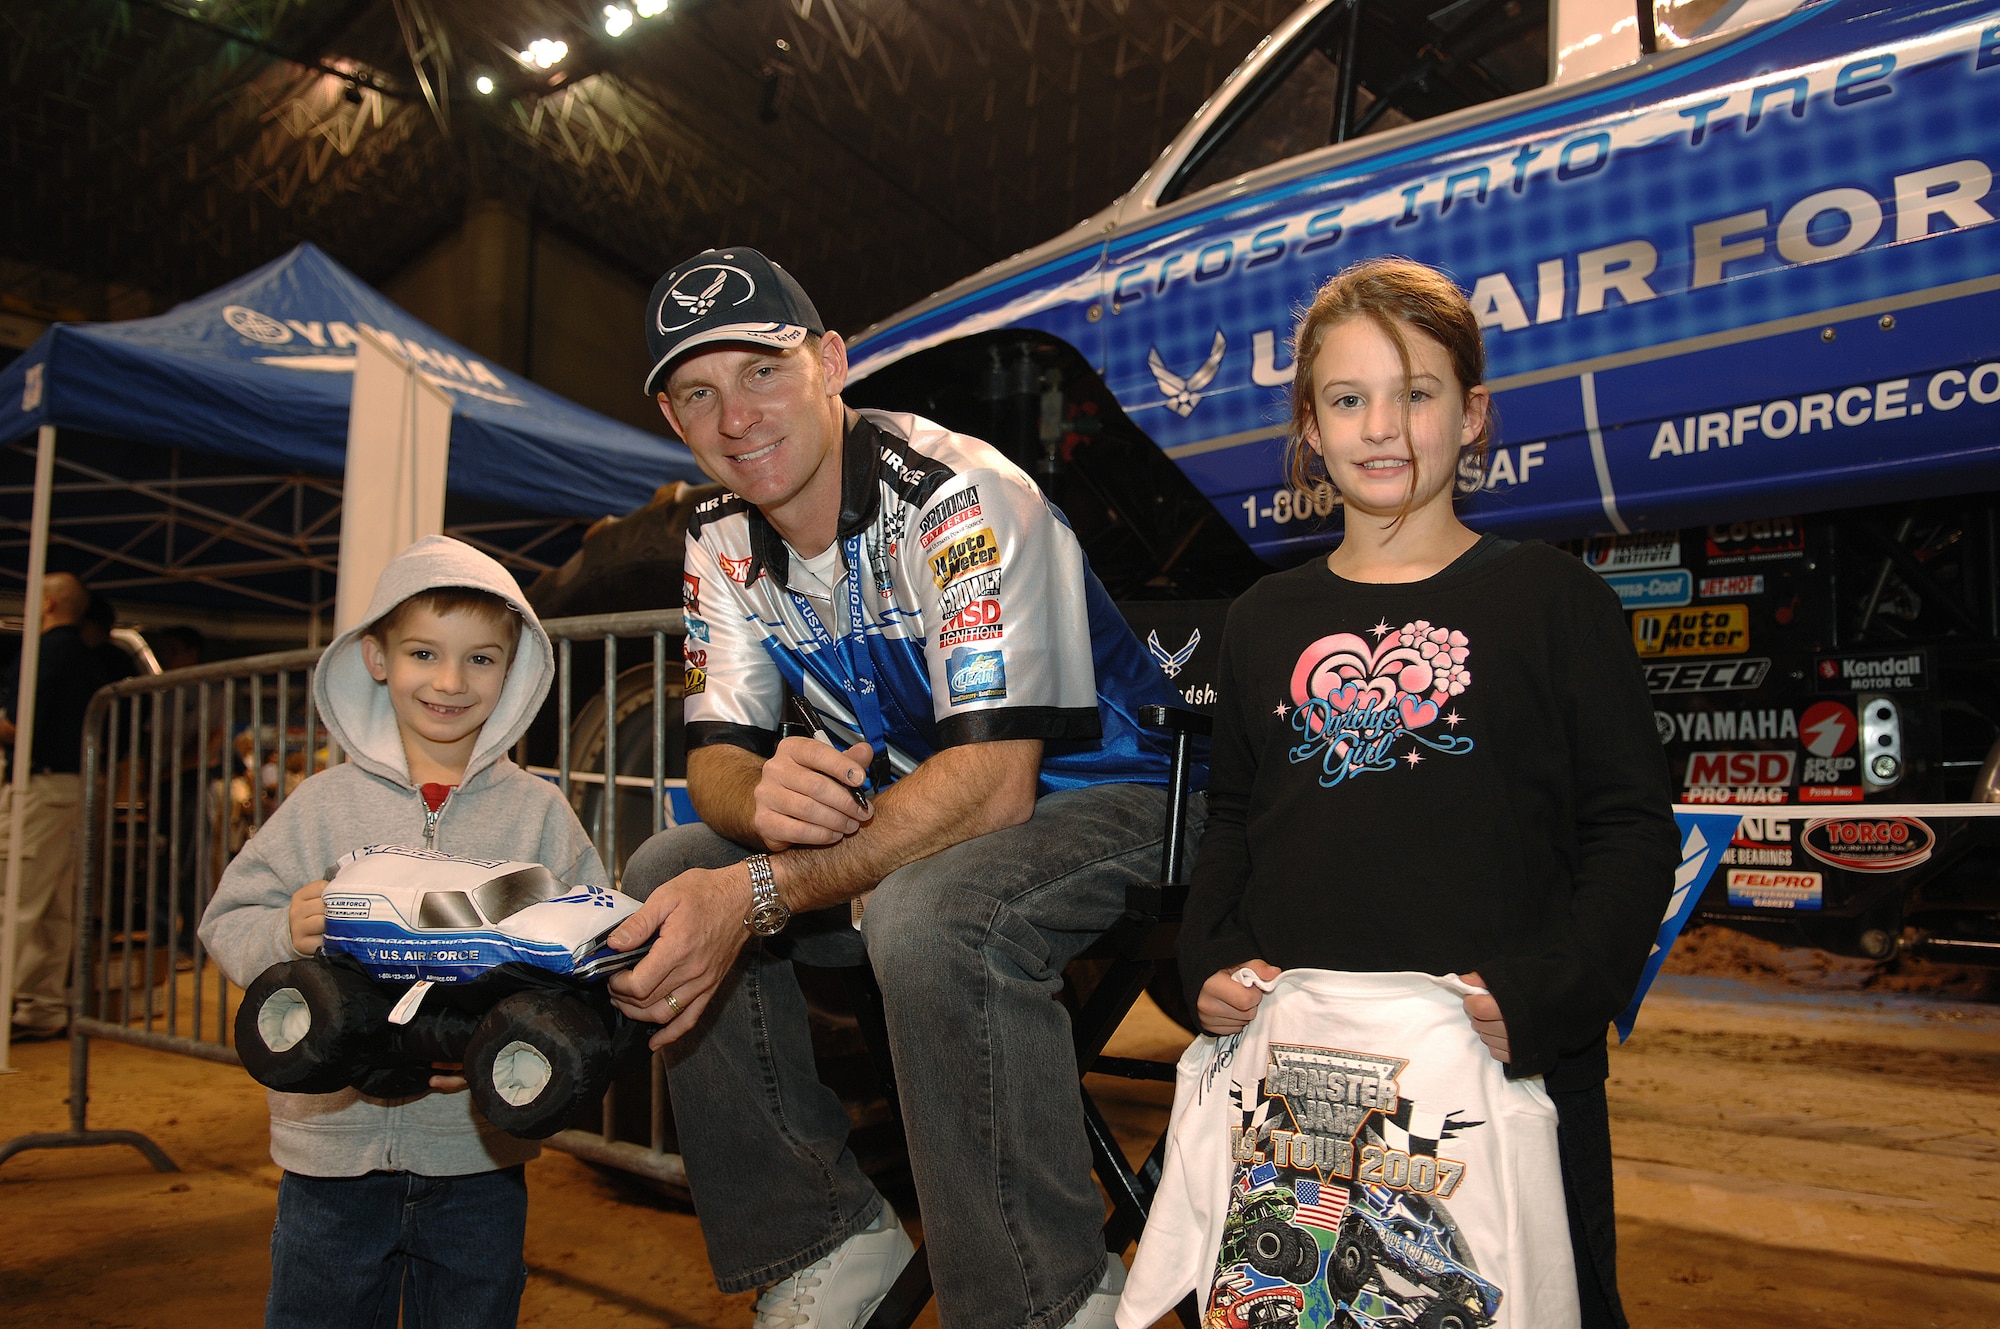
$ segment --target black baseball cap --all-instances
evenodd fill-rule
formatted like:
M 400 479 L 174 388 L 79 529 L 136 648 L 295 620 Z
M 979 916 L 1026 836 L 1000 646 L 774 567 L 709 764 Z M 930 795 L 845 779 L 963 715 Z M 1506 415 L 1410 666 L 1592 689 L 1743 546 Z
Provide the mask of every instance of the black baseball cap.
M 643 388 L 649 396 L 661 390 L 670 363 L 698 347 L 718 342 L 744 342 L 781 349 L 797 346 L 809 335 L 824 334 L 825 327 L 809 297 L 790 274 L 757 251 L 743 246 L 706 250 L 674 267 L 654 286 L 648 306 L 646 334 L 654 363 Z

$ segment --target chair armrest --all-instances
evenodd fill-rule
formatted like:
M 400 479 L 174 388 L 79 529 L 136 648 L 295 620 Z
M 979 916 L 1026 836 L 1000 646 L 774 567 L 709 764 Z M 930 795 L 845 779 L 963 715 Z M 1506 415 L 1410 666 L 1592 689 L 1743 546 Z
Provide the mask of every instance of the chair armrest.
M 1177 734 L 1184 733 L 1202 736 L 1211 736 L 1213 727 L 1212 718 L 1206 714 L 1183 708 L 1147 704 L 1139 709 L 1140 723 L 1148 728 L 1166 730 Z

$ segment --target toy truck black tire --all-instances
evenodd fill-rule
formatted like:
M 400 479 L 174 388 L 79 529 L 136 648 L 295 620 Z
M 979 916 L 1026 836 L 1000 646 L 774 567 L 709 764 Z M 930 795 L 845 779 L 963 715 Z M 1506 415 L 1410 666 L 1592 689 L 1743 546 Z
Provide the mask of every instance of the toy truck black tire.
M 603 1021 L 576 997 L 545 991 L 528 991 L 505 997 L 482 1019 L 467 1050 L 464 1069 L 475 1104 L 490 1123 L 518 1137 L 539 1139 L 557 1133 L 580 1106 L 602 1094 L 612 1072 L 612 1038 Z
M 346 1088 L 385 1026 L 391 1003 L 367 976 L 317 957 L 273 965 L 249 985 L 234 1022 L 237 1054 L 253 1078 L 271 1089 L 302 1093 L 327 1093 Z
M 1328 1281 L 1342 1300 L 1349 1300 L 1359 1294 L 1374 1275 L 1374 1261 L 1368 1247 L 1365 1227 L 1358 1217 L 1351 1215 L 1343 1220 L 1327 1269 Z

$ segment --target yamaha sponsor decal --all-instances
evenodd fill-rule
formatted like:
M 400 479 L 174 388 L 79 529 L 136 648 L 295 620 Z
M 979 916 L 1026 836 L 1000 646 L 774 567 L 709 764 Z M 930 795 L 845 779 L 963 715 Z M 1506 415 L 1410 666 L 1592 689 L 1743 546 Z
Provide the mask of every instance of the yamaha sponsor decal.
M 1888 692 L 1927 690 L 1931 687 L 1927 653 L 1921 650 L 1897 652 L 1846 653 L 1819 657 L 1815 664 L 1816 690 L 1822 693 Z
M 1801 837 L 1802 848 L 1815 859 L 1832 866 L 1863 873 L 1896 872 L 1922 863 L 1930 858 L 1937 838 L 1925 822 L 1911 817 L 1860 818 L 1821 818 L 1808 824 Z
M 1754 690 L 1762 686 L 1769 674 L 1773 662 L 1767 656 L 1698 663 L 1646 665 L 1644 672 L 1647 686 L 1651 693 L 1670 695 Z
M 1786 871 L 1730 868 L 1727 877 L 1728 902 L 1731 906 L 1773 909 L 1820 910 L 1823 903 L 1823 875 L 1813 871 Z
M 1695 712 L 1667 716 L 1675 732 L 1662 741 L 1701 742 L 1756 740 L 1784 740 L 1798 737 L 1799 731 L 1794 712 L 1786 708 L 1757 708 L 1733 711 Z M 1656 712 L 1656 727 L 1663 712 Z

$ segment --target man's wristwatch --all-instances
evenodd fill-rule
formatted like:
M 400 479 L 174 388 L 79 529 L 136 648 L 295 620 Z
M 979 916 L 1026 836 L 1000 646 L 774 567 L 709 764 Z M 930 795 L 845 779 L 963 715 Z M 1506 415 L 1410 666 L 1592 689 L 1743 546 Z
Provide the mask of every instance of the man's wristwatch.
M 742 922 L 754 934 L 765 937 L 773 936 L 782 930 L 790 920 L 791 912 L 779 896 L 769 855 L 759 853 L 746 858 L 752 886 L 752 895 L 749 910 Z

